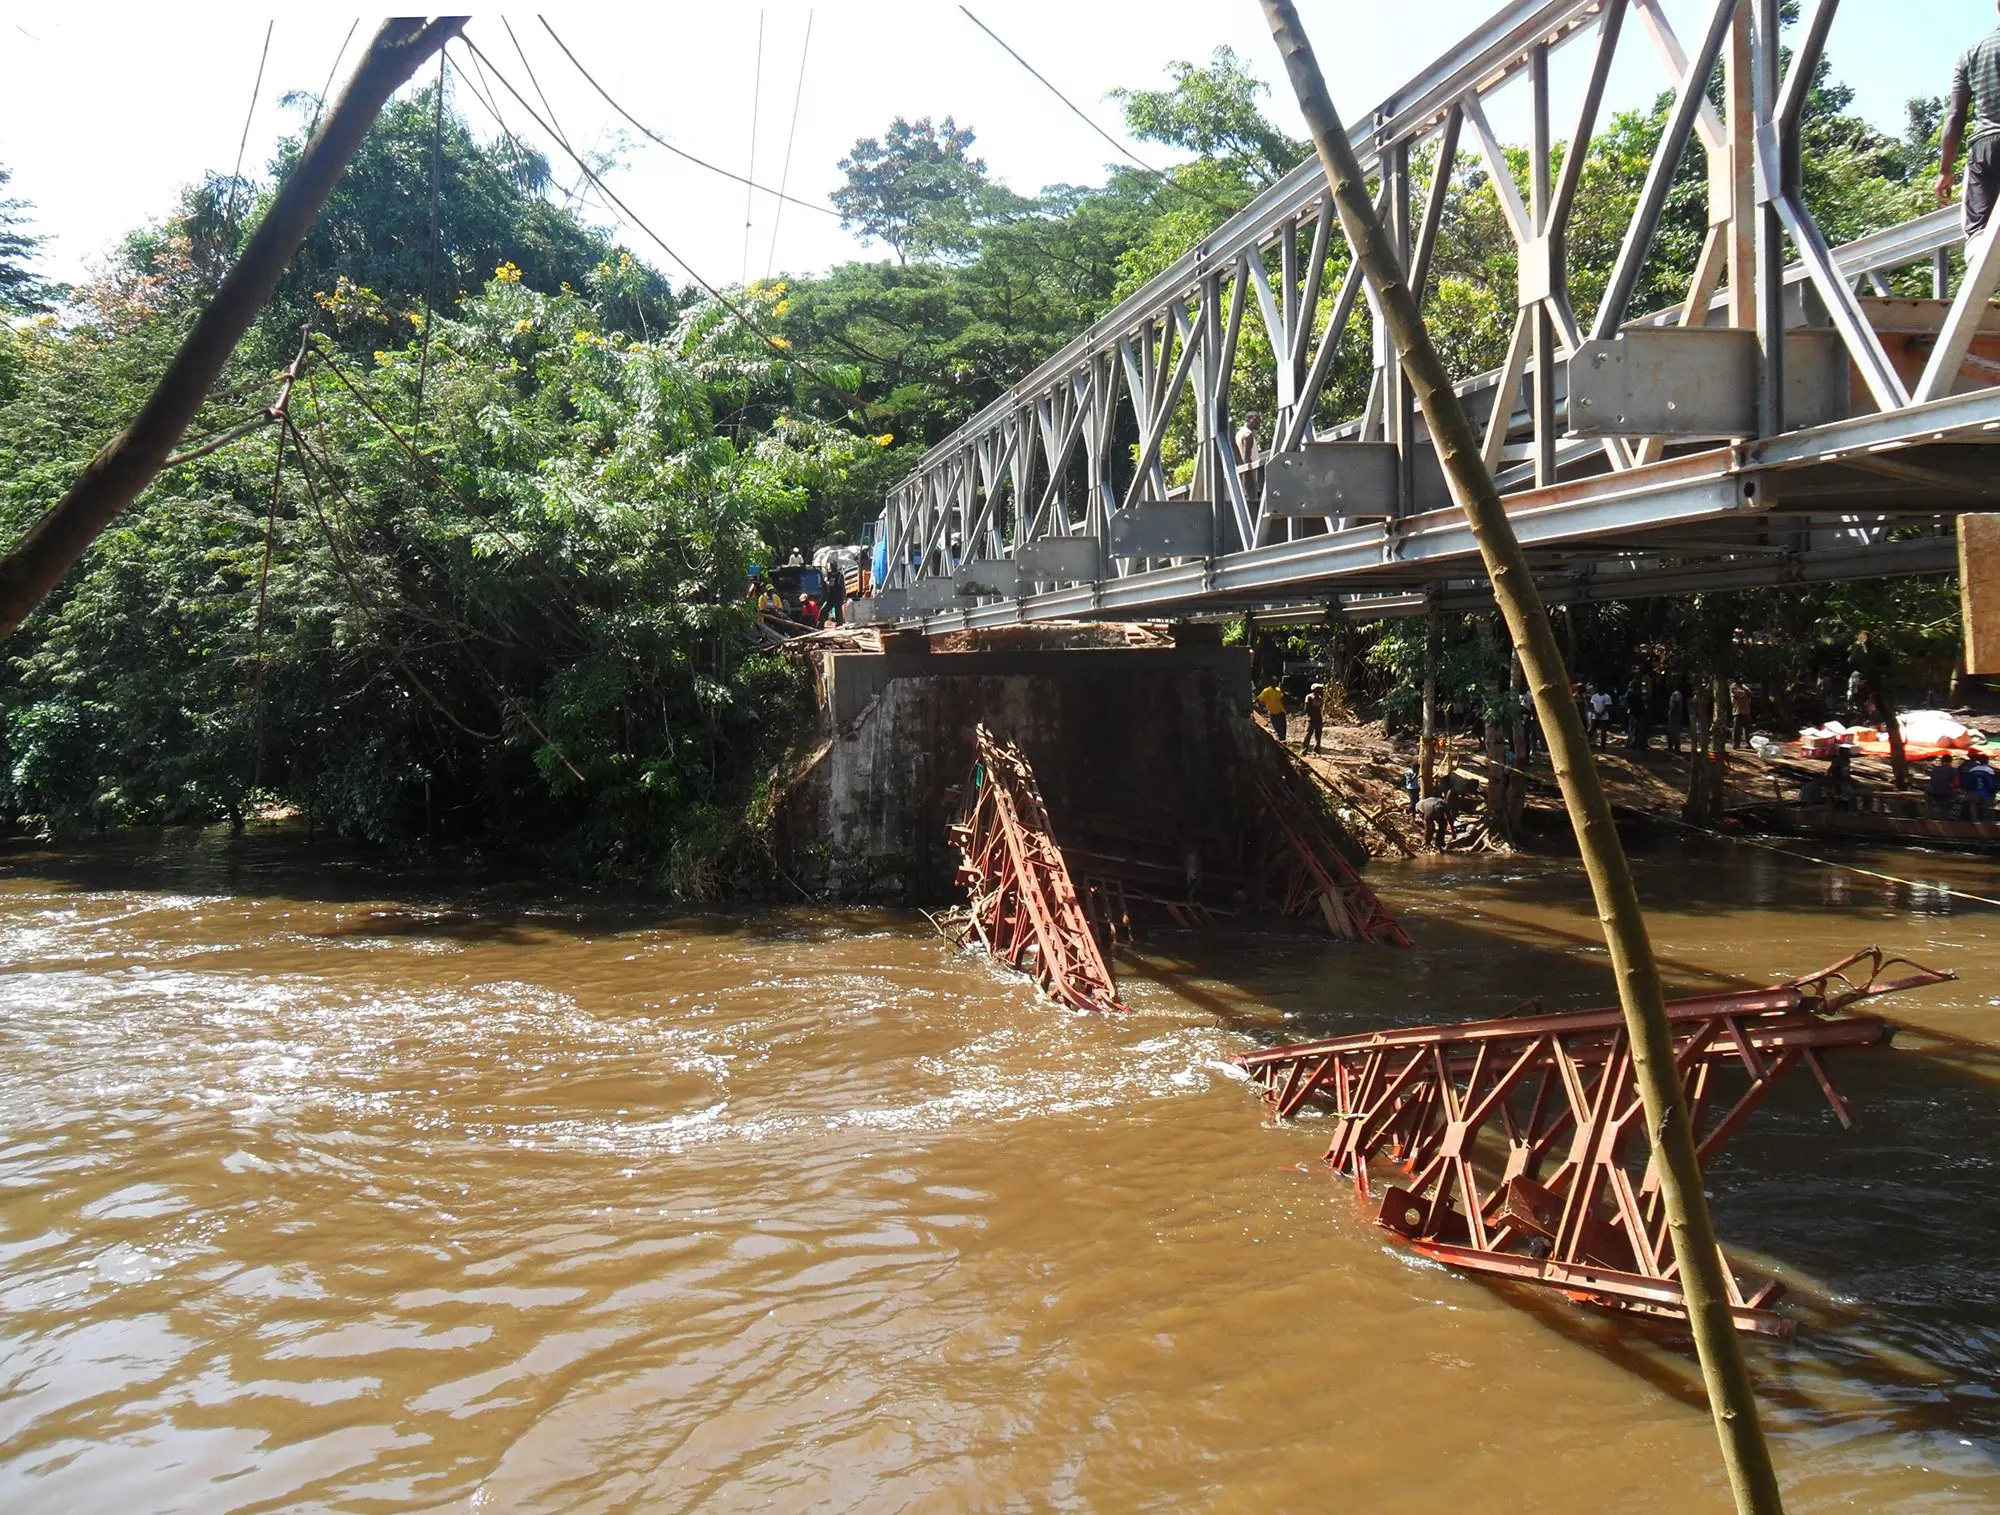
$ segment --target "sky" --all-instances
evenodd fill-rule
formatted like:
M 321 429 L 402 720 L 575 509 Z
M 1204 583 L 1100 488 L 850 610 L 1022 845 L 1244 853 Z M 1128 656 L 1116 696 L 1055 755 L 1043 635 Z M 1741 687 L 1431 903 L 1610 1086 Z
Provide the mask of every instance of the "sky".
M 893 117 L 950 116 L 973 129 L 992 176 L 1025 193 L 1053 183 L 1099 183 L 1115 152 L 946 0 L 808 0 L 746 4 L 566 5 L 540 13 L 617 101 L 655 132 L 686 150 L 819 206 L 841 179 L 837 163 L 859 137 L 878 135 Z M 287 93 L 319 94 L 337 60 L 344 75 L 379 18 L 303 8 L 284 14 L 238 5 L 23 7 L 0 0 L 0 163 L 15 173 L 10 193 L 32 202 L 47 274 L 81 280 L 129 230 L 168 214 L 182 185 L 234 167 L 248 120 L 245 170 L 262 170 L 278 137 L 303 125 Z M 534 11 L 476 13 L 467 34 L 530 102 L 540 88 L 573 145 L 620 155 L 607 181 L 659 241 L 591 202 L 583 212 L 681 284 L 691 269 L 718 286 L 777 272 L 812 273 L 853 258 L 891 256 L 845 233 L 834 216 L 779 202 L 689 164 L 633 134 L 566 60 Z M 1169 64 L 1231 46 L 1278 89 L 1268 99 L 1274 120 L 1305 135 L 1255 0 L 971 0 L 982 19 L 1103 127 L 1122 137 L 1113 88 L 1159 86 Z M 1882 129 L 1900 130 L 1908 97 L 1945 92 L 1954 56 L 1995 25 L 1992 0 L 1845 0 L 1829 48 L 1837 76 L 1858 89 L 1857 109 Z M 1300 0 L 1300 12 L 1345 117 L 1358 120 L 1496 9 L 1495 0 Z M 1668 82 L 1636 27 L 1628 27 L 1612 85 L 1612 105 L 1644 104 Z M 497 82 L 494 98 L 507 125 L 548 153 L 564 186 L 580 176 Z M 1558 124 L 1570 116 L 1587 49 L 1571 45 L 1552 66 Z M 1676 29 L 1691 40 L 1707 0 L 1665 0 Z M 1506 98 L 1489 111 L 1503 137 L 1526 135 L 1521 102 Z M 457 85 L 454 100 L 485 137 L 500 130 L 470 90 Z M 1149 164 L 1172 161 L 1158 145 L 1129 144 Z

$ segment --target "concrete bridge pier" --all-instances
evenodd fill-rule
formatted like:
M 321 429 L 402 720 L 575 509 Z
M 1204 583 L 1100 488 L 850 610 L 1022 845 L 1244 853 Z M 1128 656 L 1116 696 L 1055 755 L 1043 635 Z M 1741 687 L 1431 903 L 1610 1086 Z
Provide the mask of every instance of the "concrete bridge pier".
M 858 631 L 811 649 L 819 684 L 819 731 L 778 806 L 775 843 L 787 871 L 805 887 L 859 901 L 912 904 L 951 900 L 957 857 L 947 832 L 974 761 L 974 732 L 979 723 L 1019 744 L 1032 765 L 1066 846 L 1099 849 L 1161 875 L 1197 870 L 1211 881 L 1242 873 L 1255 812 L 1242 754 L 1249 738 L 1250 664 L 1248 648 L 1222 646 L 1219 626 L 1112 623 L 1054 623 L 943 633 Z

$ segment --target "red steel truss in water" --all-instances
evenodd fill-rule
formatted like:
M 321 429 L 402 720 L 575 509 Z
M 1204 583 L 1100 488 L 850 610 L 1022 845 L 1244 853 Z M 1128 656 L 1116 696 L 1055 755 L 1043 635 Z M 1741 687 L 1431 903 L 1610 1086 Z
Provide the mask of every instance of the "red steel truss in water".
M 1124 1011 L 1105 952 L 1052 833 L 1047 810 L 1029 764 L 1013 743 L 1000 741 L 981 724 L 976 733 L 977 757 L 962 818 L 951 829 L 962 856 L 957 881 L 968 890 L 972 930 L 992 953 L 1031 976 L 1053 999 L 1080 1010 Z
M 1644 1130 L 1644 1116 L 1620 1010 L 1606 1009 L 1522 1016 L 1342 1037 L 1258 1051 L 1235 1059 L 1260 1082 L 1278 1118 L 1290 1117 L 1310 1098 L 1333 1106 L 1336 1129 L 1324 1159 L 1368 1202 L 1378 1201 L 1370 1160 L 1395 1170 L 1396 1180 L 1380 1190 L 1377 1221 L 1417 1251 L 1455 1268 L 1553 1287 L 1581 1302 L 1682 1319 L 1686 1313 Z M 1827 1074 L 1823 1052 L 1884 1041 L 1890 1028 L 1875 1017 L 1829 1018 L 1858 1002 L 1955 978 L 1872 948 L 1812 975 L 1766 988 L 1673 1001 L 1667 1007 L 1681 1079 L 1705 1165 L 1781 1081 L 1802 1065 L 1811 1072 L 1844 1127 L 1852 1118 Z M 1736 1324 L 1742 1332 L 1789 1336 L 1792 1323 L 1771 1309 L 1783 1288 L 1776 1280 L 1747 1287 L 1724 1262 Z
M 1256 773 L 1257 795 L 1281 845 L 1272 863 L 1280 876 L 1282 912 L 1291 916 L 1318 910 L 1332 934 L 1374 945 L 1413 946 L 1402 926 L 1349 862 L 1316 808 L 1303 802 L 1294 786 L 1299 780 L 1290 770 L 1277 777 Z

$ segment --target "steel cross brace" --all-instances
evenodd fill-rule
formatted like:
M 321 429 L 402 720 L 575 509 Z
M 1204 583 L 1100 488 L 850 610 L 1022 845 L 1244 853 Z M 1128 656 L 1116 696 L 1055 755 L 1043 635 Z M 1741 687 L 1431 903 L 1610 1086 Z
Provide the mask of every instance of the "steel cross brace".
M 1052 833 L 1047 811 L 1027 760 L 1013 743 L 1000 741 L 982 725 L 976 729 L 976 756 L 963 813 L 951 830 L 962 857 L 957 879 L 969 892 L 972 930 L 991 953 L 1032 977 L 1048 996 L 1077 1010 L 1124 1011 L 1104 949 Z
M 1277 1117 L 1290 1118 L 1310 1099 L 1332 1105 L 1335 1125 L 1325 1160 L 1376 1208 L 1376 1221 L 1417 1251 L 1460 1270 L 1552 1287 L 1581 1302 L 1656 1316 L 1684 1316 L 1679 1283 L 1643 1128 L 1643 1113 L 1620 1011 L 1608 1009 L 1514 1017 L 1335 1038 L 1246 1054 L 1235 1061 L 1261 1083 Z M 1872 948 L 1807 977 L 1774 986 L 1669 1002 L 1676 1060 L 1704 1165 L 1796 1067 L 1809 1069 L 1843 1127 L 1852 1117 L 1828 1076 L 1822 1053 L 1886 1040 L 1887 1025 L 1876 1017 L 1831 1018 L 1855 1003 L 1954 978 Z M 1747 1333 L 1788 1336 L 1792 1322 L 1770 1308 L 1782 1291 L 1776 1280 L 1748 1288 L 1724 1262 L 1736 1325 Z M 1370 1162 L 1396 1174 L 1377 1194 Z

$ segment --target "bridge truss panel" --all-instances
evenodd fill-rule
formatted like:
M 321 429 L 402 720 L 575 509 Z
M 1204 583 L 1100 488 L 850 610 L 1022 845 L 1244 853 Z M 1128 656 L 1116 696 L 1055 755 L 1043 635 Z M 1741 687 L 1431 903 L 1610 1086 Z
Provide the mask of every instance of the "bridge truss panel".
M 1772 0 L 1704 0 L 1690 35 L 1678 35 L 1658 0 L 1513 0 L 1354 125 L 1353 142 L 1422 299 L 1436 247 L 1471 189 L 1491 186 L 1520 268 L 1510 338 L 1500 369 L 1464 375 L 1458 387 L 1544 586 L 1556 600 L 1602 597 L 1610 587 L 1802 582 L 1818 575 L 1933 572 L 1957 512 L 2000 508 L 1994 469 L 1968 461 L 2000 437 L 2000 328 L 1976 351 L 2000 257 L 1980 258 L 1949 309 L 1941 276 L 1916 338 L 1891 333 L 1921 302 L 1890 299 L 1889 275 L 1934 263 L 1961 238 L 1955 214 L 1946 210 L 1831 248 L 1805 201 L 1799 156 L 1805 88 L 1823 55 L 1840 0 L 1817 0 L 1783 69 Z M 1076 616 L 1173 615 L 1312 603 L 1361 615 L 1413 593 L 1477 597 L 1483 577 L 1465 528 L 1427 497 L 1429 436 L 1370 316 L 1370 302 L 1315 158 L 1301 164 L 933 449 L 885 500 L 887 614 L 927 618 L 940 628 Z M 1744 322 L 1755 309 L 1757 436 L 1704 438 L 1568 432 L 1568 364 L 1637 329 Z M 1568 239 L 1613 66 L 1634 50 L 1657 60 L 1672 106 L 1603 295 L 1586 319 L 1572 294 Z M 1709 165 L 1709 228 L 1685 300 L 1674 308 L 1631 314 L 1678 164 L 1694 151 Z M 1340 515 L 1315 516 L 1266 486 L 1273 460 L 1355 443 L 1394 448 L 1398 462 L 1372 500 L 1342 493 Z M 1853 376 L 1851 418 L 1788 428 L 1784 352 L 1807 326 L 1837 345 Z M 1754 107 L 1726 120 L 1705 92 L 1736 26 L 1751 32 Z M 1524 94 L 1533 128 L 1523 183 L 1491 123 L 1507 93 Z M 1136 545 L 1191 547 L 1190 506 L 1207 514 L 1207 550 L 1162 558 L 1120 555 Z M 1581 83 L 1559 118 L 1549 60 L 1574 49 Z M 1762 276 L 1753 292 L 1728 290 L 1729 269 L 1755 233 Z M 1023 553 L 1040 541 L 1091 537 L 1098 552 Z M 1019 559 L 1019 574 L 962 573 L 968 564 Z M 1237 439 L 1252 408 L 1265 411 L 1246 456 Z

